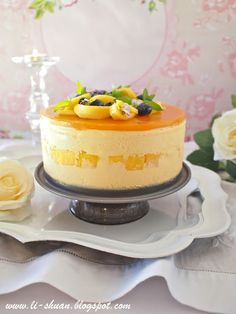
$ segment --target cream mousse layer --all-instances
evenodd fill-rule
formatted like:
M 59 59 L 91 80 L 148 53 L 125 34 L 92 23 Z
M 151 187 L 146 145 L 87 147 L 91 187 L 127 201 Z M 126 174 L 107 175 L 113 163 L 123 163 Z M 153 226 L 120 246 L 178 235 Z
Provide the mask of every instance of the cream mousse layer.
M 171 119 L 170 125 L 163 126 L 161 112 L 158 117 L 152 117 L 149 121 L 145 118 L 146 123 L 150 125 L 150 129 L 142 123 L 132 128 L 129 126 L 125 131 L 125 124 L 122 129 L 113 130 L 115 121 L 111 122 L 112 128 L 108 130 L 109 120 L 105 124 L 104 129 L 95 122 L 93 129 L 91 119 L 86 129 L 83 124 L 81 128 L 79 126 L 79 117 L 76 125 L 71 123 L 67 118 L 63 119 L 58 119 L 50 114 L 50 110 L 42 114 L 41 121 L 41 128 L 43 159 L 45 171 L 54 179 L 62 184 L 88 188 L 109 189 L 124 189 L 144 187 L 163 183 L 175 178 L 180 172 L 182 168 L 183 156 L 183 150 L 185 130 L 185 120 L 183 111 L 176 107 L 168 106 L 167 110 L 171 112 L 175 109 L 176 113 Z M 161 127 L 154 128 L 153 119 L 159 119 L 160 123 L 156 125 Z M 138 129 L 141 124 L 141 130 Z

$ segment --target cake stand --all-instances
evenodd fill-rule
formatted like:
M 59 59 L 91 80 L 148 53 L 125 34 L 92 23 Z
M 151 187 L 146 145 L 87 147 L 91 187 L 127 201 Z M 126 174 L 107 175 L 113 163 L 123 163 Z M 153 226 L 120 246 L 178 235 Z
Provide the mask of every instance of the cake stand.
M 69 209 L 72 213 L 76 217 L 91 223 L 109 225 L 121 224 L 131 222 L 141 218 L 148 213 L 149 207 L 149 200 L 163 197 L 178 191 L 188 183 L 191 177 L 191 172 L 189 167 L 184 163 L 181 171 L 177 177 L 170 181 L 163 184 L 142 188 L 122 190 L 105 190 L 82 188 L 60 184 L 49 176 L 44 169 L 43 162 L 41 162 L 36 168 L 35 173 L 35 177 L 37 181 L 42 187 L 51 192 L 60 196 L 71 199 Z

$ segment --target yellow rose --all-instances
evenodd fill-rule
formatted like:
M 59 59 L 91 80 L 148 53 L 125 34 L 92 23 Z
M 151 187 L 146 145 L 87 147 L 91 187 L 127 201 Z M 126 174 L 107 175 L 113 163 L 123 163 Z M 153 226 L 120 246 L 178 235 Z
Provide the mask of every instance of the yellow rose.
M 216 119 L 215 120 L 212 127 L 212 132 L 214 139 L 214 153 L 215 151 L 214 159 L 217 160 L 232 160 L 236 159 L 236 109 L 234 109 L 224 113 L 222 116 Z
M 32 174 L 22 165 L 18 161 L 5 159 L 1 159 L 0 162 L 0 220 L 21 220 L 29 215 L 29 205 L 33 190 L 34 190 L 34 183 Z

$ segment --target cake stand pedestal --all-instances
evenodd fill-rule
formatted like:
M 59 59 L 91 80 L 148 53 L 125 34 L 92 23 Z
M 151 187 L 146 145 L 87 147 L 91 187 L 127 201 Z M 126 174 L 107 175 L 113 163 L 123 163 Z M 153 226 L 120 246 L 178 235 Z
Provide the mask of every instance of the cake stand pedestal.
M 91 223 L 109 225 L 121 224 L 131 222 L 141 218 L 148 213 L 149 207 L 148 200 L 160 198 L 173 193 L 177 191 L 187 184 L 191 177 L 191 172 L 189 167 L 184 162 L 180 174 L 172 180 L 163 184 L 142 188 L 123 190 L 104 190 L 81 188 L 60 184 L 49 176 L 46 172 L 45 172 L 42 161 L 37 167 L 35 171 L 35 178 L 40 185 L 47 190 L 53 193 L 72 200 L 69 205 L 69 209 L 76 217 Z
M 70 211 L 77 217 L 83 220 L 94 223 L 101 224 L 120 224 L 134 221 L 141 218 L 146 215 L 149 209 L 149 205 L 148 201 L 135 202 L 131 203 L 112 204 L 105 204 L 95 203 L 77 200 L 72 200 L 69 207 Z

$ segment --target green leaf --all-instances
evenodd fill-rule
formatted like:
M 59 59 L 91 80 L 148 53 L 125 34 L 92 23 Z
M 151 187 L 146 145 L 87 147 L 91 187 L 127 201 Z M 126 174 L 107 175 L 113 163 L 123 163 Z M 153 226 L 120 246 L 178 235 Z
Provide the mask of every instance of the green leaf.
M 231 99 L 232 105 L 235 109 L 236 107 L 236 95 L 231 95 Z
M 219 161 L 219 165 L 218 170 L 221 171 L 225 171 L 226 167 L 226 165 L 223 161 Z
M 31 9 L 35 9 L 36 11 L 43 8 L 45 4 L 45 0 L 34 0 L 29 7 Z
M 145 104 L 147 104 L 151 106 L 153 110 L 158 111 L 163 111 L 164 109 L 164 108 L 160 103 L 152 101 L 146 100 L 145 99 Z
M 146 88 L 143 90 L 143 92 L 142 96 L 143 100 L 147 99 L 148 95 L 148 92 Z
M 155 1 L 151 0 L 152 1 L 149 1 L 148 7 L 150 12 L 151 12 L 155 10 L 156 10 L 157 5 Z
M 51 13 L 53 13 L 56 6 L 58 6 L 57 1 L 58 0 L 34 0 L 29 7 L 31 9 L 35 10 L 35 19 L 40 19 L 45 13 L 47 11 Z
M 224 180 L 232 183 L 236 183 L 236 179 L 231 177 L 231 176 L 227 178 Z
M 232 161 L 228 160 L 226 164 L 226 171 L 229 173 L 232 178 L 236 179 L 236 163 Z
M 115 88 L 114 88 L 111 93 L 112 96 L 118 99 L 121 97 L 122 97 L 122 92 L 118 90 Z
M 115 88 L 114 88 L 111 93 L 111 95 L 117 99 L 122 101 L 131 105 L 132 103 L 132 98 L 131 98 L 128 96 L 123 96 L 122 92 L 118 90 Z
M 211 129 L 205 129 L 207 130 L 200 131 L 194 134 L 194 139 L 195 141 L 202 150 L 210 152 L 213 154 L 213 147 L 214 139 L 212 135 Z
M 35 19 L 39 19 L 44 15 L 45 11 L 44 9 L 37 9 L 34 17 Z
M 142 97 L 143 101 L 147 101 L 145 100 L 149 101 L 152 101 L 155 96 L 156 95 L 149 95 L 148 90 L 146 88 L 143 90 Z
M 215 116 L 214 114 L 212 118 L 209 126 L 210 126 L 211 129 L 214 122 L 217 118 L 221 117 L 221 114 L 220 113 L 216 113 Z
M 81 94 L 79 95 L 86 93 L 86 88 L 78 81 L 76 84 L 77 89 L 75 90 L 77 90 L 77 94 Z
M 192 164 L 204 167 L 214 171 L 217 172 L 219 167 L 219 162 L 213 160 L 213 154 L 210 153 L 203 150 L 197 150 L 188 155 L 187 160 L 191 162 Z
M 31 3 L 33 4 L 38 5 L 40 5 L 46 1 L 44 0 L 35 0 Z
M 49 1 L 48 0 L 45 4 L 45 8 L 48 12 L 53 13 L 54 12 L 54 8 L 55 4 L 53 2 Z
M 54 108 L 54 111 L 58 111 L 59 109 L 67 107 L 70 103 L 70 100 L 64 100 L 60 101 Z
M 132 98 L 131 98 L 127 96 L 121 96 L 116 99 L 118 99 L 122 101 L 131 105 L 132 103 Z
M 45 0 L 35 0 L 31 3 L 30 7 L 33 6 L 31 7 L 36 8 L 44 5 Z

